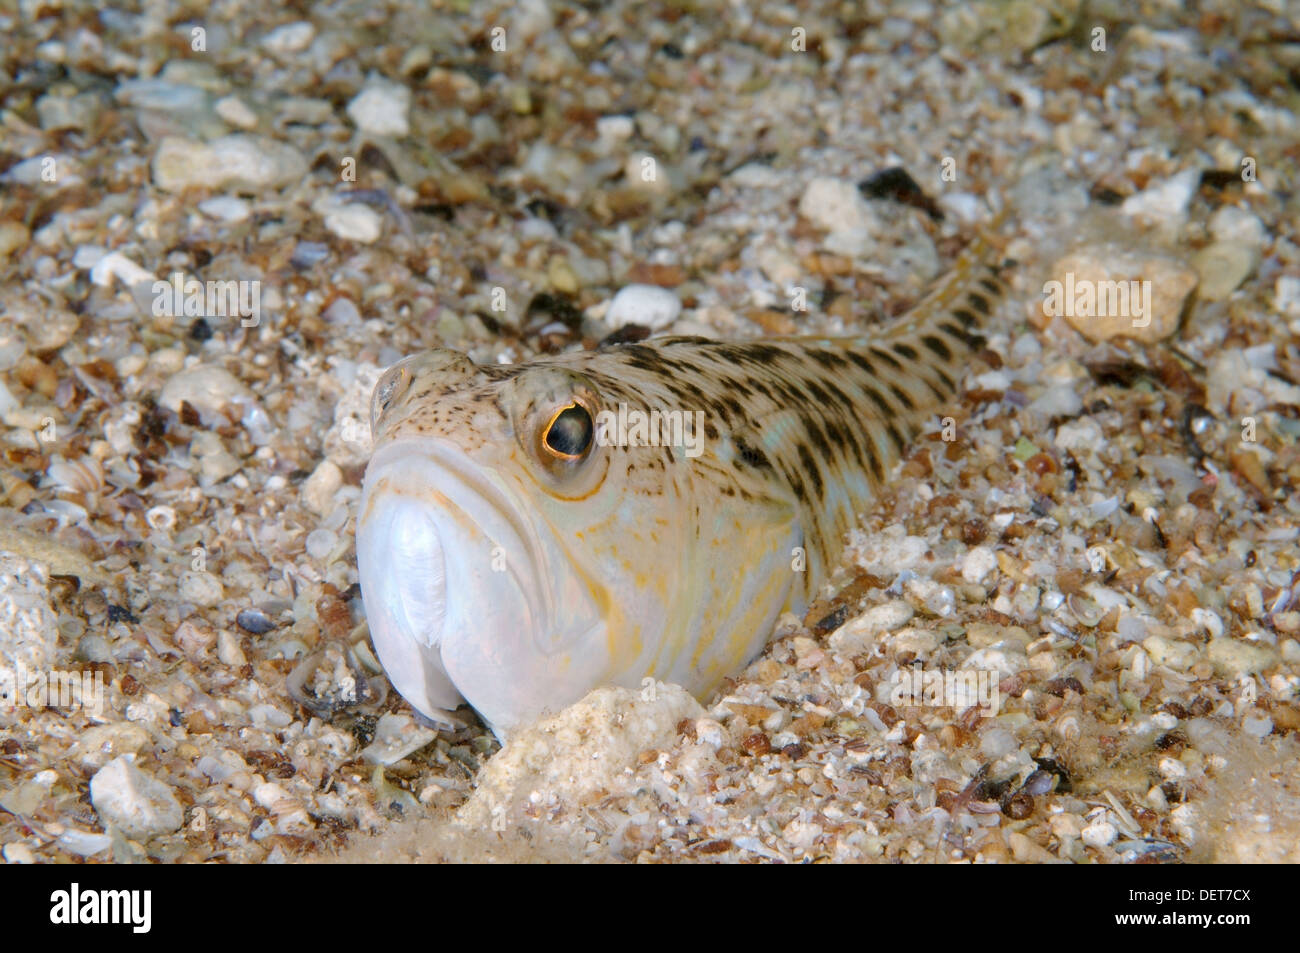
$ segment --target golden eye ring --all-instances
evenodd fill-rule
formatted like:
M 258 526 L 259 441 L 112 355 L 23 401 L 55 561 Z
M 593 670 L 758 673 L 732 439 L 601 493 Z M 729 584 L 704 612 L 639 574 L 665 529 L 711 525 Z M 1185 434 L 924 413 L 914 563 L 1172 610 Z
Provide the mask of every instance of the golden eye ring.
M 595 436 L 595 423 L 590 410 L 577 400 L 572 400 L 567 404 L 557 409 L 543 429 L 540 443 L 548 455 L 558 460 L 574 462 L 584 459 L 593 445 Z

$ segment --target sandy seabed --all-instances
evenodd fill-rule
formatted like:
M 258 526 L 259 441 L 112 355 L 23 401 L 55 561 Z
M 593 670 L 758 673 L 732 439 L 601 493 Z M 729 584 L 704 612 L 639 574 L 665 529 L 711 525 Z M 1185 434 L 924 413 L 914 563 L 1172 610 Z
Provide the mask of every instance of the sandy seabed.
M 278 862 L 305 859 L 1037 862 L 1300 861 L 1300 578 L 1296 486 L 1300 471 L 1299 6 L 1210 0 L 1191 13 L 1160 3 L 1001 2 L 755 5 L 710 2 L 302 4 L 294 15 L 263 4 L 149 3 L 142 9 L 22 0 L 0 15 L 0 674 L 74 672 L 104 690 L 84 705 L 31 706 L 21 692 L 0 702 L 0 852 L 5 860 Z M 628 283 L 671 288 L 682 306 L 665 331 L 738 339 L 785 333 L 858 334 L 909 308 L 1000 208 L 1010 210 L 994 239 L 1017 265 L 960 396 L 911 449 L 852 538 L 834 589 L 804 619 L 784 618 L 769 649 L 715 697 L 696 701 L 672 686 L 603 691 L 500 746 L 481 726 L 437 735 L 389 688 L 367 644 L 352 543 L 375 379 L 397 357 L 440 344 L 489 363 L 597 344 L 616 330 L 606 305 Z M 1142 322 L 1045 313 L 1048 281 L 1152 280 Z M 899 675 L 915 670 L 996 674 L 998 711 L 895 695 Z

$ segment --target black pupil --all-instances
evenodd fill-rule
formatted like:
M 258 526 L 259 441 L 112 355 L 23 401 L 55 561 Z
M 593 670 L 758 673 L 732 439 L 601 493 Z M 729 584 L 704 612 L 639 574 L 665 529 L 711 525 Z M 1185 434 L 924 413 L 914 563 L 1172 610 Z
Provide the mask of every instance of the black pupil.
M 590 414 L 583 408 L 575 404 L 567 407 L 557 415 L 550 425 L 544 438 L 547 447 L 555 453 L 567 456 L 580 456 L 589 448 L 593 437 L 593 424 Z

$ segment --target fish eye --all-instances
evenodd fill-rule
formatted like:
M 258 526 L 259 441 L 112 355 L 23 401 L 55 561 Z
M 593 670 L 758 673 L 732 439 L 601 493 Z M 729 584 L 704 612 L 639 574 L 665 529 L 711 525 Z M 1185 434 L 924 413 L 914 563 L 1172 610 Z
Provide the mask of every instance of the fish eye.
M 590 412 L 583 406 L 575 401 L 568 404 L 560 409 L 553 415 L 543 431 L 542 444 L 550 454 L 560 459 L 572 461 L 581 459 L 591 447 L 594 436 L 594 423 Z

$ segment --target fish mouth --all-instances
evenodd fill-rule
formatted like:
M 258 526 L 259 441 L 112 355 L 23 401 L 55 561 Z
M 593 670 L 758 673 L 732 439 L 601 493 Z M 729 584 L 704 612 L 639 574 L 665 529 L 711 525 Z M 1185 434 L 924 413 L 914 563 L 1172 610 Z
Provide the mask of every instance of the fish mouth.
M 362 594 L 374 646 L 394 687 L 416 708 L 435 721 L 449 721 L 447 713 L 466 700 L 474 705 L 474 685 L 501 675 L 508 667 L 507 644 L 482 634 L 513 632 L 527 635 L 546 628 L 549 599 L 545 587 L 538 587 L 542 546 L 519 504 L 483 468 L 475 466 L 457 446 L 428 437 L 386 443 L 374 453 L 366 471 L 357 526 L 357 556 Z

